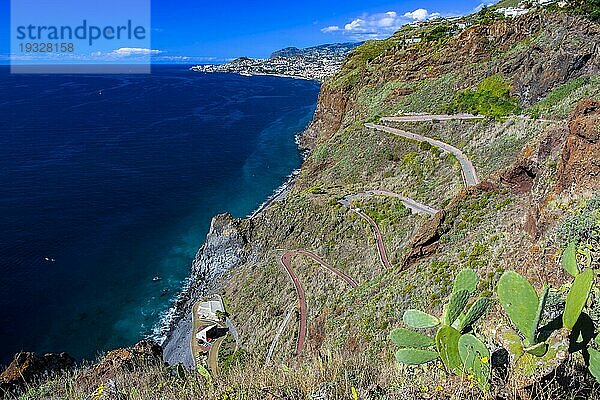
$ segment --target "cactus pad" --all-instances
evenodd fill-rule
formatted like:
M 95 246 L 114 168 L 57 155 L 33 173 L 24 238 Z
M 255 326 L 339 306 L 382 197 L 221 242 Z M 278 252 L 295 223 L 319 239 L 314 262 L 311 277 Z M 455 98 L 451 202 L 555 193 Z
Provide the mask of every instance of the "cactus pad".
M 527 339 L 530 344 L 533 344 L 535 339 L 531 337 L 531 332 L 538 328 L 534 324 L 539 306 L 539 300 L 536 291 L 527 279 L 515 272 L 511 271 L 505 271 L 501 277 L 498 283 L 497 291 L 500 303 L 512 322 L 516 327 Z
M 567 296 L 565 306 L 563 317 L 563 326 L 568 329 L 572 330 L 582 311 L 588 298 L 595 276 L 594 270 L 586 269 L 585 271 L 577 275 Z
M 423 348 L 432 346 L 435 344 L 435 340 L 432 338 L 414 331 L 408 329 L 402 328 L 398 328 L 393 330 L 390 334 L 390 339 L 397 345 L 401 347 L 410 348 Z
M 462 373 L 462 362 L 458 350 L 458 343 L 461 336 L 459 331 L 449 326 L 445 325 L 438 330 L 436 337 L 436 344 L 439 355 L 447 369 L 459 375 Z
M 470 268 L 466 268 L 461 270 L 456 276 L 453 287 L 453 293 L 458 292 L 462 290 L 467 290 L 468 294 L 473 294 L 477 288 L 478 280 L 479 280 L 477 274 L 474 270 Z
M 462 320 L 459 326 L 459 330 L 462 331 L 470 327 L 484 314 L 487 309 L 489 305 L 490 300 L 487 298 L 479 298 L 469 309 L 466 314 L 466 316 Z
M 568 246 L 563 253 L 561 259 L 561 263 L 565 271 L 574 277 L 578 275 L 579 271 L 577 263 L 577 252 L 576 243 L 572 241 Z
M 467 303 L 470 296 L 469 292 L 466 290 L 460 290 L 460 291 L 452 293 L 448 303 L 445 311 L 443 320 L 446 325 L 452 325 L 457 318 L 459 317 Z
M 589 370 L 596 380 L 596 381 L 600 383 L 600 352 L 593 348 L 588 348 L 589 354 Z
M 471 334 L 465 334 L 460 337 L 458 347 L 461 360 L 463 364 L 463 369 L 465 374 L 472 374 L 478 385 L 483 391 L 488 391 L 491 372 L 490 353 L 484 343 Z
M 438 357 L 438 353 L 434 351 L 429 350 L 417 349 L 400 349 L 396 351 L 395 356 L 398 362 L 407 365 L 417 365 L 426 363 L 434 360 Z
M 420 329 L 431 328 L 439 325 L 440 321 L 435 317 L 422 311 L 413 309 L 409 309 L 404 312 L 403 319 L 404 323 L 414 328 Z

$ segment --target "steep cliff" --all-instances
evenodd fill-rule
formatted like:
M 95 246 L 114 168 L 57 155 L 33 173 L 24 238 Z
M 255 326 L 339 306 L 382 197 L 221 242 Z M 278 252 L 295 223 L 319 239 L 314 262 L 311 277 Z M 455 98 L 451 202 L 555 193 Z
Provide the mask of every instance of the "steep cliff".
M 234 220 L 227 215 L 214 218 L 206 241 L 191 267 L 191 277 L 172 314 L 164 348 L 166 362 L 192 365 L 189 343 L 191 304 L 214 290 L 222 295 L 241 337 L 241 349 L 220 356 L 221 376 L 209 378 L 151 367 L 132 384 L 139 398 L 357 398 L 476 398 L 482 396 L 474 384 L 443 369 L 439 363 L 417 368 L 398 368 L 389 334 L 391 329 L 402 325 L 402 312 L 412 306 L 439 316 L 451 292 L 453 279 L 460 268 L 471 267 L 481 276 L 478 291 L 491 296 L 503 271 L 514 270 L 529 278 L 539 292 L 544 281 L 560 289 L 568 280 L 557 262 L 559 252 L 576 239 L 590 248 L 591 267 L 599 268 L 600 209 L 598 124 L 600 105 L 600 26 L 589 19 L 559 10 L 540 10 L 508 20 L 485 10 L 460 21 L 467 27 L 441 21 L 405 27 L 387 40 L 366 42 L 351 53 L 340 72 L 323 86 L 315 116 L 301 143 L 311 150 L 290 191 L 249 220 Z M 578 395 L 593 398 L 583 358 L 574 357 L 548 377 L 511 375 L 494 376 L 492 395 L 501 398 Z M 464 188 L 463 170 L 455 155 L 426 143 L 366 127 L 364 123 L 399 113 L 439 113 L 476 109 L 488 118 L 441 120 L 437 117 L 402 121 L 384 121 L 387 126 L 448 143 L 457 148 L 471 161 L 482 183 Z M 297 253 L 288 259 L 305 294 L 308 321 L 306 347 L 299 357 L 296 353 L 299 317 L 280 328 L 287 314 L 298 302 L 297 288 L 282 265 L 282 255 L 296 249 L 312 251 L 331 267 L 358 282 L 356 289 L 314 260 Z M 495 335 L 496 327 L 511 324 L 495 301 L 476 331 L 493 351 L 504 349 Z M 439 211 L 434 215 L 412 214 L 400 199 L 406 197 Z M 111 377 L 123 395 L 129 394 L 131 372 Z M 564 291 L 556 289 L 548 303 L 554 308 L 564 300 Z M 268 366 L 264 362 L 277 330 L 281 332 Z M 523 382 L 544 382 L 544 387 L 524 386 Z M 422 42 L 407 44 L 406 38 L 422 37 Z M 100 376 L 88 386 L 88 390 L 103 382 Z M 382 246 L 392 267 L 382 262 Z M 395 194 L 391 196 L 374 195 L 373 190 Z M 53 389 L 61 393 L 59 378 Z M 339 202 L 351 195 L 351 203 Z
M 314 121 L 310 130 L 320 133 L 311 135 L 312 139 L 329 137 L 342 128 L 378 114 L 383 115 L 398 112 L 440 112 L 455 92 L 475 85 L 486 77 L 499 73 L 510 80 L 512 93 L 519 97 L 522 106 L 530 106 L 542 99 L 555 87 L 577 77 L 597 73 L 600 63 L 597 46 L 600 36 L 599 25 L 583 17 L 562 13 L 539 12 L 524 15 L 515 19 L 500 19 L 486 23 L 473 19 L 474 26 L 440 40 L 425 40 L 415 45 L 404 45 L 404 38 L 423 35 L 427 28 L 404 28 L 390 38 L 377 45 L 368 43 L 351 52 L 338 76 L 324 85 Z

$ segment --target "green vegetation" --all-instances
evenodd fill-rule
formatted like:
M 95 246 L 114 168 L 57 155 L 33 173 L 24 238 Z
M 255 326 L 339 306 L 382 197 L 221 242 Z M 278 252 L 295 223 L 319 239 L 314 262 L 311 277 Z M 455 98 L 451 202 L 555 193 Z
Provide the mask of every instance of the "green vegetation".
M 498 119 L 520 112 L 519 102 L 517 98 L 510 95 L 511 88 L 509 83 L 500 75 L 495 75 L 485 79 L 479 83 L 476 90 L 467 89 L 463 91 L 458 92 L 450 104 L 448 104 L 445 111 L 449 113 L 457 113 L 464 112 L 483 115 Z
M 397 45 L 397 41 L 392 38 L 390 38 L 383 40 L 371 40 L 367 41 L 353 50 L 348 57 L 341 70 L 332 81 L 328 83 L 333 87 L 345 87 L 356 83 L 367 67 L 368 63 L 373 60 L 386 51 Z
M 518 100 L 510 95 L 512 80 L 553 88 L 566 75 L 541 77 L 519 68 L 523 59 L 532 61 L 532 72 L 577 53 L 577 43 L 586 41 L 584 30 L 562 26 L 563 16 L 546 12 L 528 16 L 532 29 L 506 21 L 488 29 L 475 26 L 460 38 L 475 52 L 458 54 L 447 25 L 406 26 L 389 40 L 367 42 L 350 56 L 339 74 L 324 86 L 324 94 L 343 124 L 335 133 L 326 117 L 322 121 L 328 134 L 320 136 L 289 195 L 273 204 L 250 221 L 242 222 L 252 259 L 231 271 L 222 290 L 242 341 L 238 353 L 229 338 L 219 352 L 222 374 L 210 382 L 195 371 L 182 375 L 165 368 L 141 368 L 114 376 L 109 394 L 107 379 L 80 383 L 73 376 L 54 380 L 39 388 L 39 396 L 88 399 L 101 382 L 106 385 L 109 398 L 155 399 L 350 398 L 370 399 L 403 398 L 483 398 L 479 389 L 500 396 L 523 392 L 523 398 L 570 398 L 572 393 L 552 392 L 543 378 L 551 374 L 553 386 L 565 381 L 588 384 L 588 376 L 582 375 L 589 352 L 589 371 L 600 380 L 600 342 L 593 324 L 600 327 L 600 296 L 592 270 L 600 269 L 600 195 L 581 202 L 582 195 L 551 192 L 561 149 L 545 141 L 543 150 L 536 139 L 555 124 L 526 118 L 502 118 L 520 110 Z M 488 177 L 491 184 L 463 191 L 457 161 L 435 148 L 364 128 L 363 124 L 397 112 L 438 113 L 453 107 L 458 112 L 475 112 L 492 117 L 478 122 L 408 123 L 397 127 L 434 137 L 462 148 L 474 163 L 482 180 Z M 307 292 L 309 327 L 307 351 L 298 359 L 294 353 L 297 324 L 286 326 L 268 369 L 263 364 L 267 348 L 287 309 L 297 300 L 293 285 L 279 264 L 280 249 L 310 249 L 360 283 L 354 290 L 307 260 L 296 260 L 299 277 Z M 372 196 L 361 198 L 358 205 L 379 224 L 393 268 L 382 269 L 369 225 L 336 201 L 343 196 L 375 188 L 390 190 L 444 210 L 434 218 L 411 214 L 397 199 Z M 557 87 L 526 112 L 537 118 L 566 118 L 582 97 L 600 98 L 600 78 L 594 75 L 575 79 Z M 531 195 L 521 193 L 498 181 L 499 171 L 509 167 L 520 154 L 532 155 L 539 165 Z M 507 380 L 491 387 L 491 357 L 488 347 L 507 350 Z M 522 229 L 533 203 L 540 206 L 538 239 Z M 504 17 L 488 8 L 466 19 L 478 24 L 491 24 Z M 553 266 L 564 247 L 561 262 L 572 278 L 565 282 Z M 422 45 L 404 45 L 403 39 L 428 35 Z M 546 61 L 527 58 L 532 48 L 541 49 Z M 495 39 L 487 41 L 476 35 L 484 31 Z M 393 356 L 404 365 L 430 364 L 398 368 Z M 544 387 L 539 392 L 529 389 L 542 381 Z M 513 71 L 490 77 L 487 71 Z M 503 0 L 503 6 L 512 6 L 516 0 Z M 416 257 L 413 263 L 404 263 L 407 255 Z M 511 294 L 524 304 L 510 303 Z
M 514 271 L 505 271 L 497 284 L 497 293 L 500 304 L 519 333 L 507 327 L 498 327 L 498 339 L 512 355 L 510 368 L 519 376 L 541 377 L 564 362 L 569 352 L 575 352 L 586 346 L 595 327 L 584 327 L 592 321 L 583 311 L 590 295 L 595 277 L 594 271 L 588 268 L 591 262 L 588 252 L 578 248 L 576 244 L 570 244 L 562 254 L 561 263 L 566 271 L 576 277 L 567 295 L 562 316 L 563 326 L 552 323 L 540 327 L 550 289 L 546 284 L 539 297 L 529 281 Z M 450 298 L 440 319 L 418 310 L 406 310 L 402 321 L 416 329 L 428 329 L 439 326 L 434 342 L 429 336 L 403 328 L 394 329 L 390 334 L 390 339 L 401 348 L 396 353 L 397 362 L 408 365 L 417 365 L 433 361 L 439 357 L 443 362 L 447 370 L 464 377 L 468 375 L 474 377 L 480 388 L 485 391 L 489 390 L 491 372 L 489 351 L 483 341 L 467 332 L 472 330 L 473 324 L 482 317 L 489 305 L 489 298 L 481 297 L 464 313 L 464 309 L 470 296 L 476 291 L 478 280 L 475 270 L 465 269 L 457 274 Z M 600 380 L 600 352 L 590 346 L 589 368 L 592 374 Z M 580 272 L 579 262 L 580 255 L 585 261 L 584 269 Z
M 540 351 L 538 347 L 538 333 L 541 316 L 543 311 L 548 294 L 549 288 L 545 286 L 539 298 L 534 288 L 529 281 L 519 274 L 513 271 L 506 271 L 501 277 L 498 283 L 497 292 L 500 303 L 514 325 L 525 338 L 525 346 L 530 348 L 536 353 Z M 545 350 L 541 355 L 545 354 Z
M 576 104 L 581 98 L 586 97 L 600 99 L 600 78 L 597 76 L 586 76 L 573 79 L 559 86 L 553 90 L 543 99 L 531 107 L 525 112 L 534 118 L 553 117 L 562 118 L 566 118 L 570 112 L 574 109 Z
M 411 213 L 404 205 L 401 200 L 395 198 L 391 198 L 382 203 L 378 203 L 379 207 L 370 207 L 363 205 L 358 206 L 364 210 L 378 225 L 383 226 L 387 224 L 392 225 L 397 223 L 405 217 L 409 216 Z
M 504 0 L 491 7 L 485 6 L 477 13 L 474 14 L 467 17 L 473 24 L 486 25 L 498 20 L 505 19 L 504 15 L 494 11 L 498 8 L 507 7 L 515 7 L 519 4 L 521 0 Z
M 456 30 L 456 26 L 453 24 L 449 24 L 445 23 L 443 24 L 435 25 L 433 28 L 425 32 L 422 36 L 423 42 L 436 42 L 439 44 L 441 44 L 448 39 L 453 36 L 454 31 Z
M 589 18 L 594 21 L 600 21 L 600 0 L 571 0 L 568 4 L 568 10 L 574 13 L 587 16 Z
M 490 354 L 485 345 L 473 335 L 465 333 L 472 330 L 475 323 L 483 316 L 489 305 L 489 299 L 481 297 L 477 300 L 465 311 L 469 299 L 477 291 L 478 277 L 475 271 L 471 269 L 463 269 L 457 275 L 454 282 L 452 293 L 440 319 L 419 310 L 409 309 L 405 311 L 403 318 L 404 323 L 415 329 L 425 329 L 439 326 L 435 338 L 404 328 L 394 329 L 390 334 L 390 338 L 400 349 L 396 351 L 396 360 L 402 364 L 411 365 L 418 365 L 433 361 L 439 357 L 445 365 L 446 369 L 460 376 L 472 375 L 476 376 L 478 385 L 486 391 L 489 386 L 490 370 L 489 361 Z
M 596 195 L 576 206 L 575 210 L 569 210 L 572 215 L 568 217 L 556 228 L 555 232 L 556 240 L 560 246 L 565 246 L 575 241 L 584 244 L 589 247 L 595 249 L 600 249 L 600 195 Z
M 503 8 L 516 7 L 523 1 L 521 0 L 501 0 L 494 5 L 490 7 L 484 7 L 484 9 L 488 10 L 490 9 L 495 10 L 493 9 Z

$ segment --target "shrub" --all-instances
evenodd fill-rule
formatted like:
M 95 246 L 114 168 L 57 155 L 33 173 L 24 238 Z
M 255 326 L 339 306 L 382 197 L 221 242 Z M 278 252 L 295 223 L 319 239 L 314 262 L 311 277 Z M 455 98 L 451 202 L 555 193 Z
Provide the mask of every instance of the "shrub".
M 555 234 L 559 245 L 563 246 L 573 241 L 577 241 L 597 246 L 600 242 L 600 195 L 596 195 L 587 201 L 581 210 L 563 221 L 556 230 Z
M 511 87 L 507 81 L 499 75 L 495 75 L 485 79 L 479 83 L 476 90 L 467 89 L 456 93 L 451 103 L 447 105 L 445 112 L 451 113 L 468 112 L 468 113 L 484 115 L 497 119 L 520 112 L 520 110 L 518 98 L 510 95 Z
M 453 25 L 446 24 L 442 24 L 436 26 L 429 31 L 423 34 L 422 40 L 426 42 L 436 42 L 440 43 L 451 37 L 455 28 Z

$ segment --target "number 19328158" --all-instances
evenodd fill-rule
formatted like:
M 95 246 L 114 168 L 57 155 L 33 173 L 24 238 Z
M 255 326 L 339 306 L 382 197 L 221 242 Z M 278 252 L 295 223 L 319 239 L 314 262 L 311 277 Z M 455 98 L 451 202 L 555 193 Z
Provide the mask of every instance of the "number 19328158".
M 20 43 L 19 46 L 21 52 L 26 53 L 71 53 L 75 51 L 74 43 L 54 43 L 50 42 L 46 43 L 40 43 L 35 42 L 31 43 Z

